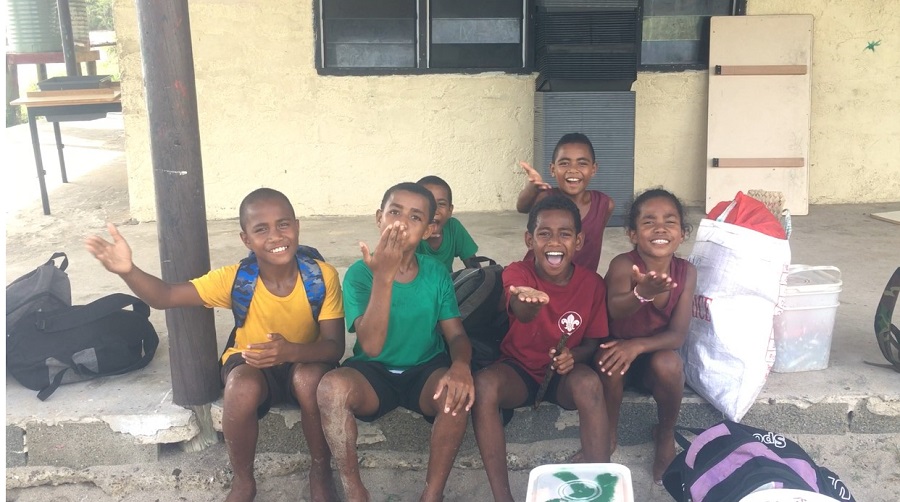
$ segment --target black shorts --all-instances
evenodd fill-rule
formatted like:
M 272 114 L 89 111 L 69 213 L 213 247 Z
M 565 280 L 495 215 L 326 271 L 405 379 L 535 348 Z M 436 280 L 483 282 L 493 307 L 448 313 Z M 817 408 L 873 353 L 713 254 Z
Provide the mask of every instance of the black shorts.
M 514 408 L 519 408 L 533 405 L 537 398 L 537 394 L 540 387 L 540 382 L 535 381 L 532 375 L 528 373 L 525 369 L 512 359 L 504 359 L 499 362 L 512 368 L 525 384 L 527 391 L 526 401 Z M 557 398 L 557 391 L 561 379 L 559 374 L 554 372 L 548 385 L 546 392 L 542 398 L 542 402 L 550 402 L 559 405 Z
M 450 367 L 451 361 L 448 353 L 441 353 L 425 363 L 408 369 L 401 373 L 392 373 L 382 364 L 377 362 L 352 360 L 343 362 L 342 366 L 354 369 L 362 374 L 373 388 L 379 400 L 379 406 L 375 414 L 367 416 L 356 416 L 359 420 L 370 423 L 398 407 L 402 407 L 427 417 L 420 408 L 419 400 L 428 378 L 437 370 Z
M 645 380 L 650 368 L 650 364 L 653 353 L 642 353 L 635 358 L 624 376 L 624 387 L 642 394 L 652 394 L 652 390 L 647 386 Z
M 261 369 L 268 391 L 266 397 L 257 409 L 257 418 L 261 419 L 267 414 L 273 405 L 287 403 L 299 406 L 291 388 L 291 373 L 292 363 L 285 363 L 277 366 Z M 224 385 L 230 372 L 239 365 L 246 364 L 240 352 L 230 355 L 221 368 L 221 378 Z

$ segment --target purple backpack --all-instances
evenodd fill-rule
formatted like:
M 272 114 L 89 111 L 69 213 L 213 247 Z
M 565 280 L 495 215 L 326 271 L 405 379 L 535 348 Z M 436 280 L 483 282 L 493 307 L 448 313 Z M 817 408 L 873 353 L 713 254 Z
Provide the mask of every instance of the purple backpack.
M 705 430 L 701 429 L 678 428 L 698 435 L 691 443 L 676 430 L 676 440 L 685 449 L 673 461 L 663 476 L 663 485 L 677 502 L 736 502 L 759 488 L 787 488 L 819 493 L 840 501 L 856 502 L 846 486 L 832 471 L 817 465 L 799 445 L 780 434 L 725 420 Z

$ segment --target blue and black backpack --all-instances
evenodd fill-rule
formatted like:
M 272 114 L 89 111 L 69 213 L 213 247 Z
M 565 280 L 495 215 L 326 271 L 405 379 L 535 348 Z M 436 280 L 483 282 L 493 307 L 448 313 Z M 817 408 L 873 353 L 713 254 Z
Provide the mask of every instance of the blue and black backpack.
M 241 260 L 232 286 L 231 297 L 235 325 L 225 346 L 226 351 L 235 345 L 236 330 L 244 325 L 259 275 L 259 267 L 256 255 L 252 251 L 248 257 Z M 299 245 L 295 256 L 300 276 L 303 283 L 311 309 L 313 319 L 317 322 L 325 297 L 326 291 L 322 271 L 316 260 L 325 261 L 317 249 L 307 246 Z

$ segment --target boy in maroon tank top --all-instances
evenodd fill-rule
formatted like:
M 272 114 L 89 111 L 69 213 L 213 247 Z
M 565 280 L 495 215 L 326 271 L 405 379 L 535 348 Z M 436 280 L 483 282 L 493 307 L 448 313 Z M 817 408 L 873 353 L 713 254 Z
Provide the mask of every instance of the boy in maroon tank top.
M 683 363 L 677 351 L 684 342 L 690 322 L 692 300 L 696 283 L 696 270 L 692 264 L 674 255 L 691 228 L 684 222 L 682 205 L 674 195 L 664 189 L 651 189 L 636 198 L 628 214 L 627 235 L 635 247 L 633 251 L 616 256 L 611 262 L 606 277 L 610 323 L 610 337 L 602 342 L 593 359 L 603 384 L 609 419 L 611 450 L 615 450 L 616 430 L 625 382 L 632 383 L 649 391 L 657 403 L 658 424 L 654 427 L 655 457 L 652 470 L 654 481 L 660 483 L 662 475 L 675 456 L 674 429 L 680 409 L 684 386 Z
M 604 231 L 615 206 L 614 201 L 605 193 L 587 188 L 598 167 L 592 142 L 582 133 L 570 133 L 563 136 L 558 142 L 554 150 L 550 167 L 550 173 L 556 180 L 558 188 L 552 188 L 550 184 L 543 181 L 541 174 L 525 162 L 519 162 L 527 175 L 527 182 L 517 198 L 517 212 L 528 213 L 537 201 L 551 195 L 562 195 L 576 204 L 580 214 L 583 236 L 583 246 L 574 254 L 573 263 L 596 272 L 599 264 Z M 530 262 L 533 258 L 533 254 L 530 249 L 523 260 Z

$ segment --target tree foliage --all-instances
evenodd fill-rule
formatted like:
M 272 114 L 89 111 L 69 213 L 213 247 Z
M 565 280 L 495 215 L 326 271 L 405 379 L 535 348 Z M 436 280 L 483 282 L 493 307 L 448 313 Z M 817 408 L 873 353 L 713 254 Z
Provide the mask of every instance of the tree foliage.
M 88 18 L 89 30 L 114 30 L 113 11 L 113 0 L 86 0 L 86 5 Z

